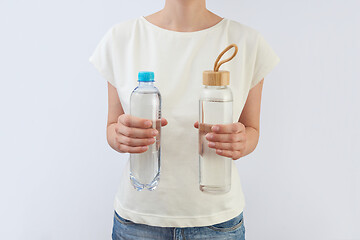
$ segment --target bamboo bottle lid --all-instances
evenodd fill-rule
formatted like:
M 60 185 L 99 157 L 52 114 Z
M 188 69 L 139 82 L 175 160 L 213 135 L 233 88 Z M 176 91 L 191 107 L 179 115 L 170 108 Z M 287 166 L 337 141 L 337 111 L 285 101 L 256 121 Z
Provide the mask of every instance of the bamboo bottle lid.
M 219 70 L 220 66 L 224 63 L 229 61 L 235 57 L 237 53 L 238 49 L 237 45 L 235 44 L 231 44 L 220 53 L 215 62 L 213 71 L 209 70 L 203 72 L 203 85 L 216 86 L 222 86 L 229 85 L 230 77 L 230 72 L 228 71 Z M 224 60 L 219 63 L 219 61 L 224 54 L 230 49 L 232 48 L 234 46 L 235 50 L 233 54 L 230 58 Z
M 208 70 L 203 72 L 203 84 L 205 85 L 216 86 L 220 86 L 229 85 L 230 76 L 230 72 L 228 71 L 223 71 L 223 70 L 215 72 L 215 71 Z

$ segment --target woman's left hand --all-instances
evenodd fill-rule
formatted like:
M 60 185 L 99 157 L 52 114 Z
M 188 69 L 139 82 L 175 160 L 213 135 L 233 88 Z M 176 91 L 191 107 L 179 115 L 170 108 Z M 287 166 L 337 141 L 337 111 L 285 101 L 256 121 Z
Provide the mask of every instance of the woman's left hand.
M 246 130 L 244 125 L 239 122 L 229 124 L 217 124 L 212 126 L 211 129 L 212 132 L 207 133 L 205 136 L 208 141 L 208 147 L 215 149 L 217 154 L 223 156 L 231 158 L 234 160 L 238 159 L 243 156 L 246 146 Z M 194 127 L 198 128 L 198 122 L 194 123 Z

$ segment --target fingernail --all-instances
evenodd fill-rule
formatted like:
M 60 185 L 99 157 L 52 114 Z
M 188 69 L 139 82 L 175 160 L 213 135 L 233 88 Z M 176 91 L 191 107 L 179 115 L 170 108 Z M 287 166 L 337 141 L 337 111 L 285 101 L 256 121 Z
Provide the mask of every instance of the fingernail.
M 157 135 L 158 133 L 158 131 L 157 130 L 153 130 L 153 135 Z
M 215 147 L 215 143 L 214 142 L 210 142 L 208 143 L 209 147 Z
M 152 125 L 151 121 L 146 121 L 145 124 L 145 126 L 151 126 Z
M 211 130 L 212 128 L 212 131 L 218 131 L 219 130 L 219 126 L 212 126 Z
M 213 138 L 213 134 L 208 133 L 204 136 L 208 139 L 212 139 Z
M 149 143 L 154 143 L 155 141 L 155 139 L 153 138 L 149 139 L 148 140 Z

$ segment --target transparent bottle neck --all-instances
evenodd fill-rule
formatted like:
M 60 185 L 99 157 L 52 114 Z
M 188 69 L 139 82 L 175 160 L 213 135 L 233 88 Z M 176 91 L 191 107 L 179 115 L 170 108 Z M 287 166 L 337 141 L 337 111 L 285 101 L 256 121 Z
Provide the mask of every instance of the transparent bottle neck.
M 154 82 L 149 82 L 139 81 L 138 84 L 140 86 L 150 86 L 154 85 Z
M 227 85 L 219 85 L 221 86 L 217 85 L 204 85 L 203 84 L 204 88 L 213 89 L 226 89 L 227 87 Z

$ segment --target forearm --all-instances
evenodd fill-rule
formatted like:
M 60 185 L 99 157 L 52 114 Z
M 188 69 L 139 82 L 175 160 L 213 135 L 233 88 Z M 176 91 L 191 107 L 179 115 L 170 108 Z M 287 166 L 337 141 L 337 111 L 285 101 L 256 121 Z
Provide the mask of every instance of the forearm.
M 259 137 L 259 130 L 256 129 L 252 127 L 245 127 L 246 141 L 245 148 L 244 152 L 243 152 L 241 157 L 243 157 L 249 154 L 254 151 L 258 143 Z

